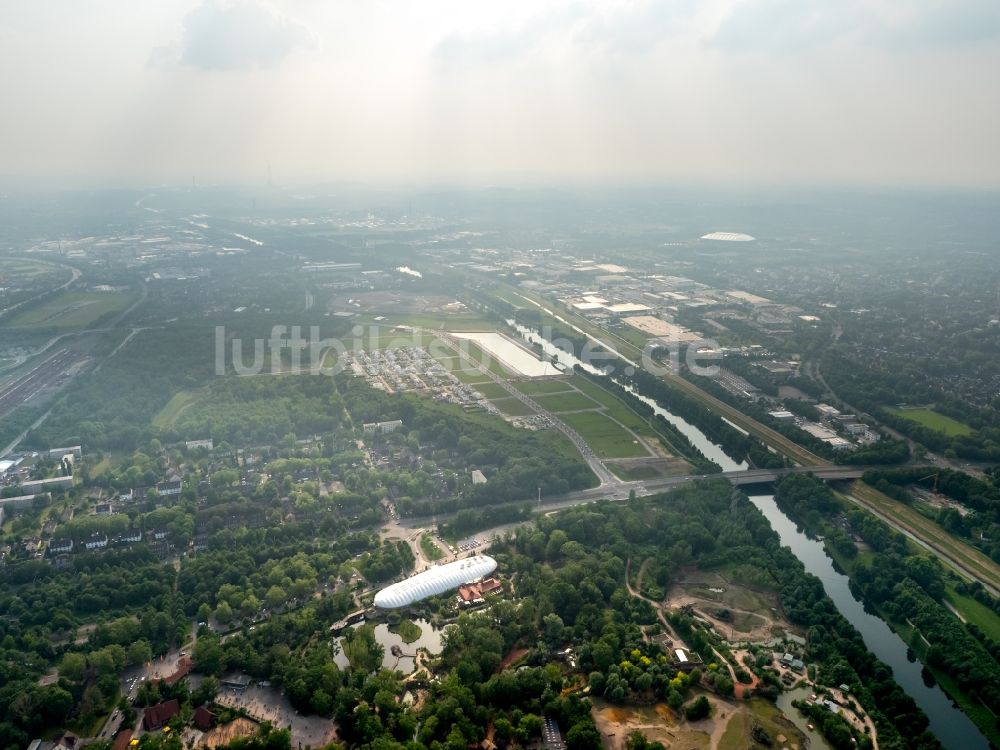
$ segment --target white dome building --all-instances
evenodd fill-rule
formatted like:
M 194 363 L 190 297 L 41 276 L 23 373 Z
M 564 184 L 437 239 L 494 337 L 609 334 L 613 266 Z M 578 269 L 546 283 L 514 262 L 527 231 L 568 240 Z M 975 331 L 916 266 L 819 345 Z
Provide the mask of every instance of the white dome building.
M 374 605 L 381 609 L 394 609 L 404 607 L 430 596 L 440 594 L 465 584 L 474 582 L 492 573 L 497 568 L 497 561 L 483 554 L 472 557 L 437 566 L 381 590 L 375 595 Z

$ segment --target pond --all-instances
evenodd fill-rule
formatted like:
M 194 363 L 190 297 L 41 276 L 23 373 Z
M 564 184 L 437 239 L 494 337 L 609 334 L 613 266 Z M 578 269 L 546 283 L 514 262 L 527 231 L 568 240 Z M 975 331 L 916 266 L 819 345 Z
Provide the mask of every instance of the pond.
M 439 654 L 443 646 L 442 640 L 444 629 L 435 628 L 429 621 L 422 619 L 412 620 L 421 630 L 421 635 L 417 640 L 409 644 L 404 643 L 400 635 L 390 632 L 388 623 L 380 623 L 375 626 L 374 635 L 377 642 L 385 648 L 382 665 L 385 669 L 396 670 L 408 675 L 413 672 L 415 667 L 414 656 L 419 648 L 424 648 L 431 654 Z M 334 661 L 340 668 L 347 668 L 349 663 L 342 649 L 338 648 Z M 392 654 L 392 646 L 399 646 L 403 655 L 398 657 Z M 359 623 L 352 627 L 359 627 L 365 623 Z M 340 638 L 335 641 L 340 645 Z
M 797 687 L 780 693 L 776 701 L 776 705 L 793 724 L 809 738 L 809 750 L 833 750 L 821 733 L 814 729 L 810 729 L 808 720 L 799 710 L 792 705 L 793 701 L 806 700 L 812 695 L 810 689 L 803 687 Z

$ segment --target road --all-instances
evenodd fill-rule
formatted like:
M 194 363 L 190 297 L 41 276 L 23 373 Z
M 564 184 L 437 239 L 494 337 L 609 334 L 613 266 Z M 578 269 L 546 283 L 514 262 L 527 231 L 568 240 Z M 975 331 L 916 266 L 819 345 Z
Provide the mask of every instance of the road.
M 835 466 L 826 468 L 806 467 L 796 467 L 777 469 L 750 469 L 712 474 L 684 475 L 632 481 L 620 481 L 611 486 L 602 486 L 544 498 L 536 507 L 541 512 L 553 511 L 604 500 L 625 501 L 633 490 L 637 496 L 645 496 L 665 492 L 694 482 L 721 478 L 726 479 L 736 486 L 747 486 L 771 483 L 785 475 L 810 473 L 827 481 L 851 481 L 861 477 L 867 467 Z M 410 517 L 392 523 L 402 529 L 424 529 L 433 518 L 440 521 L 449 519 L 456 514 L 448 513 L 434 516 Z M 523 503 L 534 502 L 534 498 L 524 498 Z M 478 537 L 489 532 L 478 532 Z

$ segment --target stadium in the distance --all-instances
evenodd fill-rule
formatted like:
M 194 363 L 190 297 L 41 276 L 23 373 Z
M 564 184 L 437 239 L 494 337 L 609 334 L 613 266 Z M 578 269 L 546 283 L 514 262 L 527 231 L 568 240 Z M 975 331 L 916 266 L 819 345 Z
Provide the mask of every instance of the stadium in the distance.
M 374 605 L 381 609 L 396 609 L 408 606 L 427 597 L 437 595 L 478 580 L 492 573 L 497 568 L 497 561 L 483 554 L 437 566 L 380 590 L 375 596 Z

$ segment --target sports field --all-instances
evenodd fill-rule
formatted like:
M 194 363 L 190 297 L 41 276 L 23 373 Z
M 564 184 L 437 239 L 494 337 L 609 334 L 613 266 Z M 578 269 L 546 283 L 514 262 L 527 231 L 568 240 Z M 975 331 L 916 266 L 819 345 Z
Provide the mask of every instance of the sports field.
M 18 312 L 8 325 L 15 328 L 49 328 L 70 329 L 87 327 L 104 316 L 124 310 L 131 300 L 131 295 L 126 292 L 67 291 L 42 301 Z
M 597 454 L 611 458 L 622 458 L 648 456 L 648 451 L 617 423 L 598 411 L 585 411 L 583 412 L 573 412 L 562 415 L 561 419 L 578 432 Z
M 969 435 L 974 431 L 967 425 L 929 408 L 909 409 L 892 408 L 888 410 L 904 418 L 917 423 L 929 429 L 941 432 L 949 436 Z
M 509 416 L 526 416 L 533 413 L 530 407 L 514 397 L 492 399 L 491 403 L 503 413 Z
M 534 397 L 535 401 L 546 410 L 556 413 L 599 408 L 599 404 L 581 393 L 575 392 L 562 393 L 543 395 Z
M 530 396 L 565 392 L 573 389 L 567 380 L 526 380 L 515 383 L 516 388 L 523 393 Z
M 504 389 L 500 384 L 492 382 L 484 382 L 475 386 L 475 389 L 489 399 L 498 399 L 510 397 L 509 392 Z

